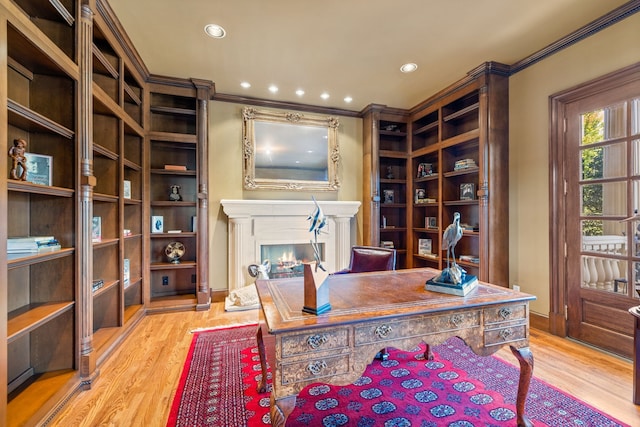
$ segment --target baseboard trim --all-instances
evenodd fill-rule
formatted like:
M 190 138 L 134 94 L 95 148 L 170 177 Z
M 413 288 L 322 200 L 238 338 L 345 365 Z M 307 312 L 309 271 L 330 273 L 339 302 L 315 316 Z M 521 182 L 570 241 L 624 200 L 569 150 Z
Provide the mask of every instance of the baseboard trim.
M 549 322 L 549 318 L 545 316 L 538 314 L 534 313 L 530 313 L 530 327 L 546 332 L 550 332 Z

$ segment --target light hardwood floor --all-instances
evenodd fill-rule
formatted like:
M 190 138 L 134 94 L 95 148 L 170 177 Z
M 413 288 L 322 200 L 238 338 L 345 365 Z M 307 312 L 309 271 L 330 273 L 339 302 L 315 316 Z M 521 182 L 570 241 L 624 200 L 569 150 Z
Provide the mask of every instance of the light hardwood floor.
M 68 403 L 51 425 L 58 426 L 123 426 L 165 426 L 172 400 L 189 346 L 191 342 L 193 329 L 214 327 L 257 322 L 258 310 L 232 313 L 224 312 L 223 303 L 213 303 L 210 311 L 157 314 L 146 316 L 129 337 L 100 368 L 100 376 L 91 389 L 80 393 Z M 534 375 L 575 396 L 595 407 L 633 426 L 640 426 L 640 407 L 632 404 L 632 361 L 613 356 L 575 342 L 532 329 L 530 343 L 535 360 Z M 507 348 L 498 351 L 498 355 L 504 359 L 518 364 Z

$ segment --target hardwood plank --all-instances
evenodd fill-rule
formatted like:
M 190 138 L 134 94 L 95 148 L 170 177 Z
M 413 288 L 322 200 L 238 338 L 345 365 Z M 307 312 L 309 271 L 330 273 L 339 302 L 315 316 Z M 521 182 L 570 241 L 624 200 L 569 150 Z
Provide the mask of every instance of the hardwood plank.
M 100 368 L 100 375 L 91 389 L 83 392 L 72 398 L 50 426 L 140 425 L 164 427 L 166 423 L 173 398 L 192 337 L 190 331 L 200 328 L 217 327 L 257 322 L 258 310 L 231 313 L 225 312 L 223 303 L 212 303 L 209 311 L 170 312 L 146 316 L 126 340 Z M 532 328 L 530 344 L 535 358 L 534 376 L 548 382 L 630 425 L 640 425 L 640 407 L 632 404 L 632 364 L 630 360 L 619 358 L 568 339 L 560 338 Z M 496 353 L 500 357 L 516 366 L 517 362 L 507 347 Z

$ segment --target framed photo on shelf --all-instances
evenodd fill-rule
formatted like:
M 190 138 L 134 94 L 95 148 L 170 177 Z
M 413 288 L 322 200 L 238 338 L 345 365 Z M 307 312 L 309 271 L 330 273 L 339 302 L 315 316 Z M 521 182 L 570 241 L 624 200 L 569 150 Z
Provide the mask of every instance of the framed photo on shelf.
M 151 221 L 151 232 L 154 233 L 163 233 L 164 225 L 163 220 L 163 216 L 152 216 Z
M 417 204 L 424 203 L 426 198 L 426 190 L 422 188 L 416 188 L 415 191 L 414 202 Z
M 127 199 L 131 199 L 132 198 L 131 191 L 131 181 L 127 180 L 124 180 L 123 185 L 123 197 Z
M 96 243 L 97 242 L 101 242 L 102 240 L 101 223 L 101 217 L 93 217 L 92 220 L 92 242 Z
M 418 242 L 418 254 L 421 255 L 431 255 L 432 253 L 432 239 L 419 239 Z
M 387 190 L 383 190 L 383 203 L 387 204 L 394 203 L 394 190 L 385 189 Z
M 24 153 L 27 160 L 27 172 L 26 181 L 37 184 L 51 186 L 52 184 L 52 174 L 53 160 L 52 156 L 32 153 Z
M 433 165 L 430 163 L 419 163 L 418 165 L 417 174 L 417 178 L 420 178 L 428 176 L 432 174 L 433 174 Z
M 437 218 L 435 217 L 425 217 L 425 228 L 435 229 L 439 228 L 437 226 Z
M 473 183 L 463 183 L 461 184 L 460 185 L 460 200 L 474 200 L 475 198 L 475 184 Z

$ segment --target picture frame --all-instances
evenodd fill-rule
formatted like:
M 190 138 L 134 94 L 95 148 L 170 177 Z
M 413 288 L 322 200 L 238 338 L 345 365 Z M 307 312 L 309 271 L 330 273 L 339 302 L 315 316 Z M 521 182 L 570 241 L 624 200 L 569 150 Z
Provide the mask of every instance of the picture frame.
M 154 233 L 163 233 L 164 229 L 164 223 L 163 216 L 152 216 L 151 221 L 151 232 Z
M 394 194 L 394 190 L 386 189 L 384 190 L 383 191 L 383 203 L 386 204 L 394 203 L 395 201 Z
M 131 181 L 127 180 L 124 180 L 123 183 L 123 198 L 127 199 L 131 199 L 132 198 L 131 189 Z
M 425 177 L 429 176 L 433 174 L 433 163 L 428 163 L 422 162 L 418 164 L 418 165 L 416 177 L 419 178 Z
M 92 242 L 94 243 L 98 243 L 102 241 L 101 222 L 101 217 L 93 217 L 92 220 Z
M 124 258 L 126 259 L 123 259 L 123 286 L 126 290 L 130 284 L 130 261 L 128 258 Z
M 418 204 L 423 203 L 425 202 L 426 196 L 426 190 L 423 188 L 416 188 L 415 190 L 414 203 Z
M 192 216 L 191 219 L 191 231 L 195 233 L 196 231 L 197 233 L 197 216 Z
M 27 160 L 27 167 L 26 182 L 48 186 L 52 186 L 52 176 L 53 158 L 52 156 L 33 153 L 26 152 L 25 156 Z
M 474 200 L 475 198 L 475 184 L 473 183 L 461 183 L 460 186 L 460 200 Z
M 438 228 L 437 223 L 437 218 L 435 217 L 425 217 L 425 228 L 436 229 Z
M 418 254 L 421 255 L 431 255 L 432 253 L 432 239 L 423 238 L 418 240 Z

